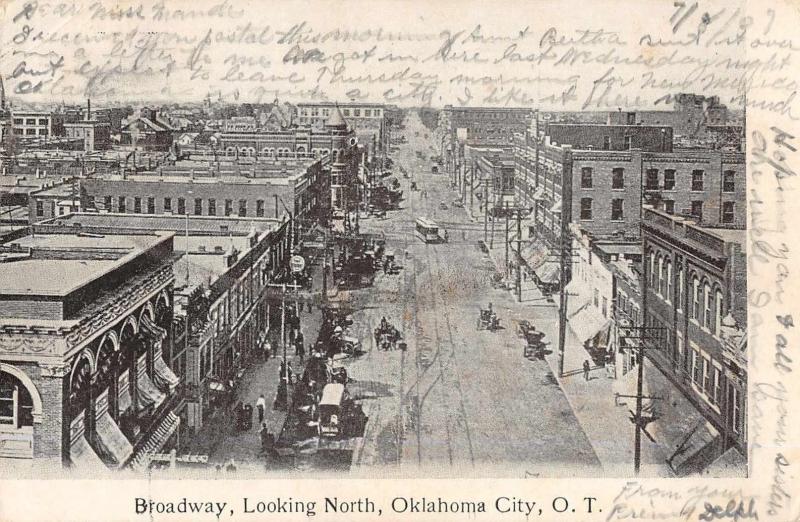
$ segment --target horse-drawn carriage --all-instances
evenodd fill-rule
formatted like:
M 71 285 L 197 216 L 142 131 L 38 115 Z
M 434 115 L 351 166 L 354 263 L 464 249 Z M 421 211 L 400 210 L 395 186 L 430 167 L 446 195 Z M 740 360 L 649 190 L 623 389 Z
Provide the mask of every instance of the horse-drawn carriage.
M 488 330 L 492 331 L 496 330 L 500 328 L 500 323 L 499 319 L 496 314 L 490 307 L 486 309 L 481 309 L 477 323 L 477 330 Z
M 387 351 L 392 349 L 400 348 L 401 350 L 405 350 L 406 346 L 405 342 L 402 342 L 402 336 L 398 330 L 392 325 L 387 322 L 383 321 L 374 331 L 374 335 L 376 346 L 381 350 Z
M 543 340 L 545 333 L 538 331 L 527 319 L 519 322 L 517 333 L 519 337 L 525 340 L 524 349 L 524 357 L 527 358 L 535 357 L 541 359 L 544 357 L 544 352 L 545 346 Z

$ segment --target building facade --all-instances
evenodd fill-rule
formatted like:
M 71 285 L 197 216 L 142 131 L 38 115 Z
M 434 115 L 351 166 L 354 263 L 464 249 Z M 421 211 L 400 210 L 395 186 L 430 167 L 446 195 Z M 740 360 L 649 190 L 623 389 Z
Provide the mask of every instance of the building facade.
M 254 163 L 243 165 L 230 162 L 217 164 L 208 161 L 162 168 L 153 173 L 138 175 L 100 175 L 80 180 L 81 198 L 85 208 L 117 213 L 236 217 L 282 217 L 289 212 L 299 220 L 316 220 L 328 213 L 329 193 L 333 166 L 324 158 L 316 161 L 309 159 L 295 161 Z
M 747 388 L 747 265 L 743 230 L 714 228 L 701 225 L 692 219 L 676 216 L 651 208 L 645 208 L 642 225 L 644 255 L 643 268 L 643 326 L 659 331 L 659 335 L 653 335 L 652 348 L 646 354 L 690 399 L 719 432 L 722 449 L 734 445 L 744 454 L 747 442 L 746 418 Z
M 180 405 L 182 389 L 178 370 L 163 358 L 163 343 L 172 319 L 173 277 L 171 262 L 173 234 L 119 235 L 97 238 L 64 231 L 51 234 L 38 233 L 17 238 L 0 246 L 0 331 L 0 354 L 2 417 L 0 428 L 0 458 L 31 459 L 46 466 L 63 465 L 87 474 L 104 468 L 135 467 L 168 444 L 180 421 L 174 412 Z

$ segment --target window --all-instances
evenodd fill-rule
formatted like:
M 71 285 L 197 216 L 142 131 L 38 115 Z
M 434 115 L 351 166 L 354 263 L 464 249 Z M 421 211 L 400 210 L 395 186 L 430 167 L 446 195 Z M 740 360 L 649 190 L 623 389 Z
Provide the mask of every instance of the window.
M 350 110 L 348 109 L 343 109 L 343 115 L 345 116 L 349 116 L 350 114 Z
M 126 212 L 126 199 L 124 196 L 120 196 L 119 198 L 118 196 L 118 210 L 121 214 Z
M 17 125 L 22 125 L 24 120 L 21 118 L 14 118 L 13 121 L 14 124 Z
M 692 352 L 692 366 L 691 364 L 692 372 L 692 380 L 695 384 L 699 385 L 701 382 L 701 373 L 700 356 L 697 350 L 696 351 L 693 347 Z
M 194 201 L 194 215 L 198 216 L 202 215 L 202 199 L 200 198 L 195 198 Z
M 592 174 L 593 172 L 591 167 L 583 167 L 581 171 L 581 188 L 592 188 Z
M 672 299 L 672 265 L 670 261 L 666 259 L 665 264 L 665 287 L 664 296 L 669 303 Z
M 720 290 L 716 290 L 715 297 L 715 325 L 714 334 L 719 335 L 720 333 L 722 317 L 723 317 L 723 295 Z
M 703 289 L 704 301 L 704 308 L 703 325 L 705 329 L 710 330 L 711 326 L 711 298 L 712 300 L 711 291 L 711 287 L 707 284 L 705 284 Z
M 602 300 L 602 313 L 604 317 L 607 317 L 608 307 L 607 297 L 603 297 Z
M 359 117 L 360 117 L 361 111 L 361 110 L 357 108 L 352 112 L 354 112 L 354 116 Z
M 165 197 L 163 201 L 164 212 L 171 212 L 172 210 L 172 202 L 171 198 L 167 197 Z
M 107 212 L 111 212 L 112 202 L 112 197 L 109 195 L 104 197 L 104 205 L 105 209 Z
M 623 199 L 615 198 L 617 199 L 612 199 L 612 203 L 611 218 L 612 221 L 617 221 L 625 219 L 624 218 L 623 205 Z
M 134 213 L 138 214 L 142 212 L 141 199 L 140 197 L 134 197 Z
M 723 202 L 722 217 L 722 223 L 729 224 L 734 223 L 735 218 L 734 213 L 734 202 L 730 201 L 726 201 L 728 202 Z
M 695 320 L 699 320 L 700 308 L 700 285 L 699 281 L 696 276 L 692 279 L 693 302 L 691 318 Z
M 47 129 L 46 129 L 43 128 L 38 130 L 38 135 L 46 136 L 48 132 Z
M 705 393 L 710 396 L 712 392 L 711 381 L 711 361 L 706 357 L 702 357 L 702 375 L 703 379 L 702 383 L 702 387 Z
M 34 118 L 27 118 L 26 121 L 26 125 L 36 125 L 36 119 Z
M 581 198 L 580 219 L 583 220 L 592 220 L 592 198 Z
M 612 171 L 612 189 L 624 189 L 624 168 L 614 168 Z
M 226 199 L 224 205 L 225 205 L 224 210 L 224 214 L 226 217 L 231 215 L 232 213 L 232 200 L 228 199 Z
M 628 135 L 625 135 L 624 138 L 624 148 L 625 150 L 629 150 L 631 148 L 632 142 L 632 137 Z
M 675 205 L 675 201 L 673 200 L 663 200 L 664 207 L 664 211 L 669 214 L 674 214 Z
M 599 307 L 599 290 L 595 288 L 593 297 L 594 297 L 593 301 L 595 307 Z
M 711 392 L 709 397 L 712 404 L 718 404 L 721 396 L 721 372 L 719 368 L 713 366 L 713 374 L 711 386 L 712 386 Z
M 728 170 L 723 172 L 723 192 L 735 192 L 735 171 Z
M 732 413 L 731 418 L 732 428 L 735 433 L 740 433 L 741 414 L 740 410 L 741 406 L 739 402 L 739 393 L 738 389 L 733 386 L 729 386 L 729 391 L 730 401 L 732 405 L 731 409 Z
M 256 217 L 264 217 L 265 211 L 265 201 L 263 200 L 257 200 L 256 203 Z
M 371 110 L 369 109 L 365 109 L 364 112 L 364 116 L 367 117 L 371 117 Z
M 183 198 L 178 198 L 177 205 L 177 210 L 178 214 L 182 215 L 186 215 L 186 210 L 185 199 Z
M 155 212 L 155 198 L 153 197 L 148 197 L 147 200 L 147 213 L 150 214 L 154 214 Z
M 701 221 L 703 213 L 703 201 L 691 201 L 691 215 Z
M 30 128 L 25 130 L 25 135 L 35 135 L 36 133 L 36 129 L 35 129 Z
M 239 200 L 238 212 L 238 216 L 241 217 L 246 217 L 247 215 L 247 200 L 243 199 Z
M 645 188 L 651 190 L 659 188 L 659 175 L 657 169 L 646 169 L 646 183 Z
M 658 280 L 658 284 L 656 288 L 657 293 L 662 296 L 664 295 L 664 260 L 659 254 L 658 259 L 657 272 Z
M 703 179 L 704 175 L 704 170 L 692 170 L 691 189 L 693 191 L 703 191 L 704 187 Z
M 38 124 L 41 125 L 47 125 L 47 119 L 41 118 L 38 120 Z
M 603 139 L 603 150 L 609 150 L 611 147 L 611 141 L 610 136 L 604 136 Z
M 40 217 L 44 216 L 44 210 L 43 201 L 37 199 L 36 204 L 36 217 Z

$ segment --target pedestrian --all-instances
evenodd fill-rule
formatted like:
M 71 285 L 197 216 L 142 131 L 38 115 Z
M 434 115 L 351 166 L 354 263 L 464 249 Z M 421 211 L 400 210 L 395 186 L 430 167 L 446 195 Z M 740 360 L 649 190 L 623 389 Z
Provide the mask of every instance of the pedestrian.
M 271 353 L 271 344 L 268 338 L 265 338 L 263 345 L 263 354 L 264 360 L 265 362 L 269 360 Z
M 258 411 L 258 421 L 260 425 L 263 422 L 266 403 L 264 395 L 260 394 L 256 402 L 256 406 Z
M 583 371 L 585 380 L 587 381 L 589 380 L 590 364 L 588 360 L 583 361 Z
M 235 462 L 233 458 L 230 459 L 225 467 L 225 471 L 231 473 L 236 472 L 237 468 Z
M 296 342 L 296 356 L 299 357 L 300 363 L 303 364 L 304 362 L 305 351 L 304 344 L 302 338 L 303 337 L 298 336 L 298 337 L 295 342 Z

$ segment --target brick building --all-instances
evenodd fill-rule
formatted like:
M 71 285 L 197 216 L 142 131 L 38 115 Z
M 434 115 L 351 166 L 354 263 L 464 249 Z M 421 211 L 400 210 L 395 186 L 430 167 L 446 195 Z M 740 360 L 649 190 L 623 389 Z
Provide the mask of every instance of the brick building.
M 744 230 L 704 226 L 689 218 L 671 215 L 652 208 L 645 208 L 642 223 L 643 245 L 645 257 L 643 263 L 643 326 L 660 329 L 661 334 L 649 343 L 656 349 L 648 350 L 646 355 L 674 382 L 716 428 L 719 436 L 713 448 L 719 454 L 734 444 L 742 453 L 746 453 L 747 341 L 747 267 Z
M 279 158 L 297 157 L 320 158 L 330 155 L 330 208 L 337 210 L 355 206 L 357 202 L 357 194 L 355 183 L 362 154 L 358 150 L 358 141 L 353 130 L 349 128 L 341 112 L 337 108 L 326 121 L 322 129 L 306 128 L 266 131 L 261 130 L 220 133 L 216 143 L 217 149 L 228 158 Z
M 174 361 L 165 361 L 162 346 L 172 318 L 173 281 L 172 264 L 173 235 L 169 233 L 96 237 L 65 230 L 58 233 L 38 233 L 17 238 L 0 246 L 0 373 L 0 460 L 9 465 L 5 458 L 30 459 L 47 467 L 66 465 L 86 474 L 107 467 L 119 468 L 143 461 L 149 452 L 162 450 L 180 422 L 173 411 L 180 406 L 182 387 Z
M 329 102 L 311 102 L 297 104 L 297 125 L 321 129 L 338 107 L 349 126 L 355 133 L 362 145 L 369 146 L 375 140 L 377 150 L 389 150 L 390 128 L 388 120 L 387 107 L 381 104 L 367 103 L 350 103 L 336 104 Z M 373 154 L 377 151 L 373 150 L 369 152 Z
M 579 223 L 583 229 L 598 236 L 614 234 L 624 237 L 638 237 L 642 203 L 656 204 L 670 213 L 695 215 L 703 225 L 736 228 L 744 225 L 746 217 L 743 201 L 745 173 L 744 155 L 711 150 L 672 150 L 670 144 L 657 139 L 651 143 L 646 139 L 636 137 L 637 126 L 622 126 L 634 142 L 646 145 L 655 150 L 613 150 L 579 149 L 571 144 L 603 143 L 605 136 L 614 134 L 600 125 L 550 125 L 549 129 L 558 129 L 561 142 L 553 142 L 550 136 L 542 133 L 534 140 L 530 135 L 516 136 L 514 152 L 516 165 L 515 185 L 518 205 L 534 207 L 533 226 L 539 235 L 552 243 L 559 240 L 561 215 L 566 215 L 569 223 Z M 662 133 L 643 128 L 645 134 L 655 138 Z M 590 134 L 584 132 L 585 127 L 592 129 Z M 567 134 L 567 130 L 573 131 L 574 138 Z
M 246 361 L 260 354 L 270 328 L 280 324 L 278 308 L 269 302 L 267 284 L 283 279 L 288 274 L 288 258 L 298 240 L 292 221 L 265 218 L 213 217 L 83 213 L 66 216 L 37 225 L 37 232 L 78 229 L 87 234 L 150 234 L 158 230 L 175 232 L 173 266 L 175 285 L 173 320 L 164 344 L 165 358 L 180 361 L 178 366 L 186 384 L 185 404 L 176 413 L 181 420 L 182 440 L 214 415 L 224 415 L 224 390 L 228 390 L 228 383 L 236 380 Z
M 107 212 L 141 214 L 169 214 L 198 216 L 247 217 L 281 217 L 288 212 L 301 221 L 314 221 L 327 215 L 331 166 L 326 158 L 293 160 L 287 159 L 278 162 L 266 161 L 242 164 L 230 161 L 215 163 L 209 161 L 183 162 L 177 165 L 160 168 L 154 172 L 135 175 L 99 175 L 81 180 L 81 199 L 85 209 L 101 209 Z

